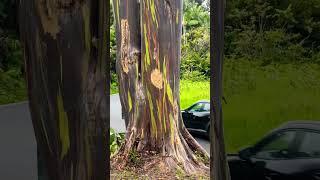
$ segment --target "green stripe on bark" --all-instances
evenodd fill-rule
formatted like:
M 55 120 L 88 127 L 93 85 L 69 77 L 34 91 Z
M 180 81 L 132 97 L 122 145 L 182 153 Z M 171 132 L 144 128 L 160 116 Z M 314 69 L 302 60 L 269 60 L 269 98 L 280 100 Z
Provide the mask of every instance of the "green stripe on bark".
M 128 102 L 129 108 L 129 112 L 131 112 L 132 108 L 132 101 L 131 96 L 129 90 L 128 93 Z
M 119 0 L 116 0 L 116 16 L 118 21 L 119 29 L 120 27 L 120 22 L 119 9 Z
M 59 120 L 60 140 L 61 142 L 61 151 L 60 158 L 63 159 L 63 158 L 67 153 L 69 150 L 70 146 L 69 131 L 68 122 L 68 118 L 66 113 L 64 109 L 63 100 L 61 94 L 60 89 L 59 89 L 57 97 L 57 101 Z
M 151 8 L 151 13 L 153 21 L 155 22 L 157 27 L 158 27 L 158 24 L 156 16 L 155 7 L 154 0 L 151 0 L 150 6 Z
M 170 136 L 171 140 L 171 143 L 174 144 L 174 128 L 175 130 L 174 123 L 174 119 L 172 115 L 172 113 L 169 114 L 170 122 L 170 130 L 171 134 L 170 132 L 171 138 Z
M 149 50 L 149 45 L 148 41 L 147 34 L 146 24 L 144 24 L 144 34 L 145 46 L 146 50 L 145 57 L 145 63 L 146 61 L 148 65 L 150 65 L 150 61 Z
M 168 81 L 166 80 L 167 85 L 166 86 L 166 90 L 168 98 L 172 106 L 174 105 L 173 100 L 173 95 L 172 90 Z
M 151 124 L 152 130 L 151 134 L 155 134 L 156 140 L 157 138 L 157 128 L 155 118 L 153 112 L 153 105 L 150 93 L 148 89 L 147 88 L 147 93 L 149 104 L 150 112 L 151 120 Z

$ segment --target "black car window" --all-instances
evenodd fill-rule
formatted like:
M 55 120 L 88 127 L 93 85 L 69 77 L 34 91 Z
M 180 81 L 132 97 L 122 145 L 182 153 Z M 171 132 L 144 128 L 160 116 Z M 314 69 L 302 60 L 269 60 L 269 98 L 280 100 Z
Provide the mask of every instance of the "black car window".
M 299 150 L 300 153 L 301 151 L 301 155 L 300 157 L 318 158 L 320 158 L 320 134 L 316 132 L 306 132 L 305 131 L 303 140 L 301 143 Z
M 205 111 L 204 108 L 205 104 L 203 103 L 199 103 L 195 104 L 195 105 L 191 107 L 189 111 L 192 112 L 201 112 Z
M 259 159 L 284 159 L 288 158 L 288 153 L 292 151 L 292 143 L 293 145 L 295 139 L 296 133 L 295 131 L 285 131 L 274 135 L 269 139 L 264 144 L 259 147 L 253 157 Z

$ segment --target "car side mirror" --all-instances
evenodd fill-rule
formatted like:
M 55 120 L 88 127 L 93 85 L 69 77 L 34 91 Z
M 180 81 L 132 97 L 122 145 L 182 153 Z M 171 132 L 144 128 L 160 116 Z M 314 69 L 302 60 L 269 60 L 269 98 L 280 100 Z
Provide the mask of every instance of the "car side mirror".
M 244 160 L 249 161 L 250 161 L 250 157 L 251 157 L 253 153 L 253 148 L 251 147 L 247 147 L 249 148 L 245 148 L 239 151 L 239 157 Z

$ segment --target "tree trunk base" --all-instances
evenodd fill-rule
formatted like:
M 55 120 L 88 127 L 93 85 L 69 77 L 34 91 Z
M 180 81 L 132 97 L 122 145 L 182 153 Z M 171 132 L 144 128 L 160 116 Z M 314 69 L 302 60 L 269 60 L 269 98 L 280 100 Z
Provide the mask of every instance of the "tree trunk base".
M 122 165 L 126 163 L 125 167 L 119 168 L 119 160 L 116 155 L 111 161 L 112 166 L 111 167 L 111 179 L 209 179 L 209 168 L 205 167 L 197 167 L 191 164 L 188 165 L 193 166 L 193 169 L 196 169 L 192 172 L 186 172 L 182 164 L 178 162 L 176 158 L 168 156 L 162 156 L 153 152 L 142 152 L 136 154 L 136 156 L 130 153 L 128 161 L 121 163 Z
M 188 132 L 182 130 L 181 133 L 176 131 L 174 139 L 174 143 L 170 143 L 170 141 L 163 141 L 163 144 L 160 146 L 154 146 L 151 144 L 144 144 L 144 142 L 153 142 L 150 139 L 145 137 L 141 140 L 140 136 L 134 131 L 129 131 L 126 138 L 125 143 L 121 147 L 119 151 L 111 158 L 111 168 L 118 171 L 121 171 L 128 168 L 138 168 L 143 171 L 153 171 L 155 168 L 159 170 L 164 173 L 174 170 L 176 171 L 178 170 L 182 172 L 187 175 L 196 175 L 194 174 L 205 176 L 209 173 L 209 161 L 208 154 L 194 139 Z

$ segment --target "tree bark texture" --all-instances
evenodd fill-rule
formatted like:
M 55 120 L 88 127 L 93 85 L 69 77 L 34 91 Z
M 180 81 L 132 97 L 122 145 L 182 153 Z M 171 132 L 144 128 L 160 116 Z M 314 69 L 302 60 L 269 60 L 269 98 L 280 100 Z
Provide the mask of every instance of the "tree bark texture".
M 210 147 L 211 151 L 210 162 L 211 166 L 210 177 L 216 180 L 230 180 L 230 177 L 228 165 L 226 158 L 226 155 L 224 139 L 223 123 L 222 108 L 222 88 L 223 60 L 224 38 L 224 0 L 216 0 L 211 2 L 213 13 L 211 13 L 212 22 L 211 25 L 211 44 L 213 45 L 212 50 L 212 55 L 210 59 L 211 63 L 211 93 L 212 91 L 210 102 L 211 100 L 211 123 L 212 125 L 210 131 L 211 146 Z
M 119 88 L 121 104 L 123 109 L 127 115 L 128 124 L 125 143 L 115 157 L 116 166 L 121 169 L 125 166 L 128 159 L 128 155 L 131 150 L 136 150 L 139 152 L 154 151 L 166 158 L 167 165 L 181 163 L 186 172 L 208 168 L 196 159 L 195 153 L 199 153 L 206 157 L 208 153 L 196 142 L 183 125 L 180 109 L 179 87 L 180 77 L 180 54 L 182 11 L 182 0 L 113 0 L 114 13 L 116 22 L 117 52 L 117 61 L 116 65 L 119 82 Z
M 107 80 L 106 67 L 106 40 L 108 1 L 86 0 L 21 0 L 19 12 L 21 38 L 24 49 L 24 56 L 27 75 L 29 102 L 33 124 L 39 150 L 43 156 L 49 178 L 53 180 L 92 180 L 105 179 L 107 174 L 107 157 L 106 153 L 108 148 L 106 139 L 107 129 L 107 113 L 108 109 L 107 98 L 108 89 L 106 84 Z

